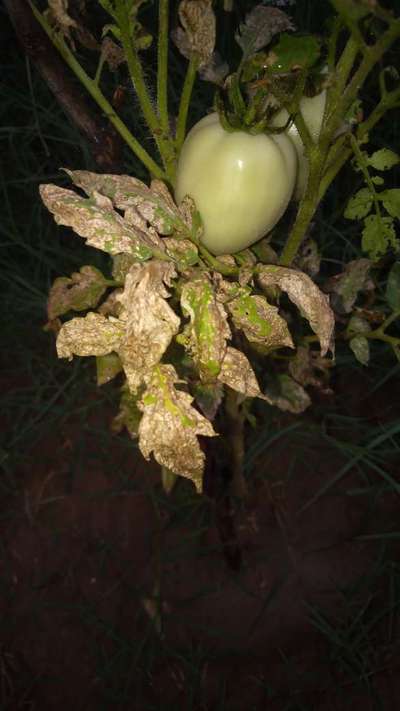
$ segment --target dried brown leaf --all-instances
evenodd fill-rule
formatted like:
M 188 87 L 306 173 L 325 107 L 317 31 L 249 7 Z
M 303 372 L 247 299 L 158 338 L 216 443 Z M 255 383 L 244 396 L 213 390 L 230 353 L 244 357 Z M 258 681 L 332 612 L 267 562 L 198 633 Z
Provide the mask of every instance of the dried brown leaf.
M 232 347 L 228 347 L 222 365 L 218 380 L 247 397 L 259 397 L 263 398 L 260 388 L 250 362 L 242 352 Z
M 55 280 L 50 290 L 47 306 L 48 317 L 50 321 L 66 313 L 70 310 L 79 311 L 94 308 L 97 304 L 107 288 L 107 281 L 101 272 L 93 266 L 83 266 L 80 271 L 72 274 L 70 278 L 66 277 L 60 277 Z
M 350 313 L 360 292 L 370 290 L 374 288 L 373 282 L 369 277 L 369 272 L 373 263 L 368 259 L 363 258 L 349 262 L 346 266 L 343 273 L 336 275 L 328 280 L 324 287 L 326 291 L 332 293 L 331 300 L 333 306 L 338 313 Z
M 72 355 L 85 356 L 102 356 L 119 349 L 124 337 L 124 330 L 122 324 L 116 319 L 111 318 L 109 319 L 98 313 L 90 312 L 84 317 L 77 317 L 66 323 L 62 327 L 58 335 L 56 344 L 58 357 L 72 359 Z
M 198 58 L 201 66 L 207 63 L 212 56 L 215 47 L 216 29 L 216 22 L 214 13 L 212 7 L 212 0 L 181 0 L 179 7 L 179 17 L 183 28 L 178 28 L 174 31 L 173 36 L 174 41 L 181 53 L 188 59 L 194 57 Z
M 198 492 L 202 492 L 202 481 L 205 457 L 198 442 L 197 435 L 212 436 L 216 434 L 210 422 L 191 406 L 193 399 L 190 394 L 177 390 L 174 385 L 180 381 L 173 366 L 160 364 L 154 368 L 151 376 L 149 376 L 146 391 L 139 406 L 143 413 L 139 428 L 139 446 L 144 458 L 149 459 L 152 452 L 157 462 L 177 474 L 192 480 Z
M 288 375 L 283 374 L 279 375 L 274 387 L 265 389 L 265 393 L 268 398 L 270 403 L 282 410 L 296 414 L 300 414 L 306 410 L 311 404 L 311 400 L 308 394 L 301 385 Z
M 335 322 L 333 312 L 329 305 L 329 298 L 322 293 L 309 276 L 302 272 L 284 267 L 271 265 L 260 267 L 258 274 L 259 282 L 264 289 L 276 286 L 287 293 L 290 300 L 296 305 L 300 312 L 308 321 L 312 329 L 319 339 L 321 348 L 321 354 L 325 355 L 329 349 L 333 352 L 333 335 Z

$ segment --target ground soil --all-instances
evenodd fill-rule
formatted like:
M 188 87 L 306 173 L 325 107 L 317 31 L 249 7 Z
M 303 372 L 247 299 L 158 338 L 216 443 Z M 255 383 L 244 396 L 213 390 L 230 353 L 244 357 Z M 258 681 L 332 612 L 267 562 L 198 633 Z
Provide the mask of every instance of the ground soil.
M 52 427 L 19 459 L 15 474 L 19 487 L 2 500 L 0 609 L 2 624 L 0 662 L 2 709 L 94 711 L 100 709 L 269 710 L 288 710 L 397 709 L 400 695 L 396 601 L 389 619 L 387 614 L 357 641 L 349 634 L 349 646 L 329 641 L 314 625 L 316 610 L 343 636 L 363 609 L 369 621 L 387 604 L 388 584 L 380 556 L 388 555 L 389 567 L 397 566 L 398 552 L 395 546 L 382 552 L 382 544 L 359 537 L 382 530 L 396 530 L 400 507 L 396 493 L 384 493 L 371 505 L 370 497 L 350 495 L 361 483 L 360 470 L 355 467 L 313 505 L 300 510 L 322 486 L 333 478 L 347 460 L 319 434 L 313 422 L 281 438 L 257 459 L 250 478 L 249 500 L 234 509 L 235 530 L 242 560 L 239 570 L 230 565 L 219 531 L 217 503 L 205 498 L 199 506 L 188 482 L 182 482 L 170 497 L 163 494 L 157 468 L 141 459 L 133 443 L 125 435 L 107 436 L 113 408 L 92 408 L 83 425 L 78 414 Z M 337 383 L 349 396 L 341 402 L 342 412 L 359 415 L 363 384 Z M 361 415 L 375 421 L 387 417 L 387 398 L 383 394 L 363 404 Z M 276 419 L 275 428 L 286 426 L 289 420 Z M 392 476 L 396 476 L 396 463 L 388 463 Z M 81 398 L 97 397 L 83 389 Z M 365 679 L 359 668 L 365 659 Z M 372 579 L 379 563 L 381 574 Z

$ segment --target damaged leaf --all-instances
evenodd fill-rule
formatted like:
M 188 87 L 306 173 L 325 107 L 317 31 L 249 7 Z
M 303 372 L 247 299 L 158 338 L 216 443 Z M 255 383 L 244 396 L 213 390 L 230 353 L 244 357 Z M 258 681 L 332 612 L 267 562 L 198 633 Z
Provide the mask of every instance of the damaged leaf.
M 285 374 L 280 374 L 273 386 L 266 389 L 265 394 L 268 398 L 269 402 L 283 411 L 290 412 L 294 414 L 300 414 L 306 410 L 311 404 L 311 399 L 303 387 L 291 377 Z
M 356 336 L 349 341 L 349 346 L 352 351 L 358 362 L 365 366 L 369 365 L 370 355 L 370 347 L 368 339 L 364 336 Z
M 230 330 L 227 320 L 227 315 L 223 305 L 217 301 L 211 280 L 207 274 L 199 274 L 182 286 L 181 303 L 183 314 L 190 317 L 190 322 L 186 327 L 181 339 L 195 362 L 196 367 L 203 382 L 213 381 L 219 374 L 226 351 L 226 342 L 231 336 Z
M 173 39 L 176 45 L 183 56 L 188 59 L 197 58 L 201 67 L 209 61 L 214 51 L 216 34 L 216 22 L 214 13 L 212 7 L 212 0 L 181 0 L 179 7 L 179 17 L 182 27 L 178 27 L 172 34 Z
M 116 353 L 112 352 L 108 354 L 99 356 L 96 357 L 96 363 L 97 385 L 100 386 L 109 382 L 122 371 L 122 364 L 119 357 Z
M 125 324 L 125 337 L 118 350 L 130 388 L 134 392 L 141 383 L 146 375 L 159 361 L 179 328 L 180 320 L 165 299 L 170 295 L 164 285 L 170 285 L 173 278 L 176 274 L 172 264 L 153 260 L 145 265 L 134 265 L 127 275 L 123 293 L 117 298 L 124 307 L 119 319 Z
M 140 423 L 142 415 L 141 411 L 138 406 L 138 396 L 133 394 L 129 389 L 128 385 L 126 383 L 121 389 L 121 395 L 119 411 L 117 415 L 113 419 L 111 427 L 112 431 L 116 433 L 120 433 L 125 428 L 133 439 L 137 438 Z
M 298 271 L 284 267 L 272 265 L 260 267 L 258 275 L 261 286 L 265 289 L 276 286 L 287 293 L 290 300 L 296 305 L 300 312 L 308 321 L 312 329 L 319 339 L 321 348 L 321 354 L 325 355 L 329 349 L 333 351 L 334 314 L 329 305 L 328 297 L 322 293 L 308 275 Z
M 243 52 L 244 58 L 248 58 L 253 54 L 267 46 L 271 41 L 275 35 L 288 30 L 294 30 L 295 28 L 290 18 L 281 9 L 261 5 L 257 5 L 246 15 L 245 22 L 241 24 L 235 38 Z
M 253 369 L 247 357 L 240 351 L 232 347 L 228 347 L 222 365 L 218 378 L 223 383 L 227 385 L 232 389 L 240 393 L 246 397 L 263 397 Z
M 202 490 L 202 482 L 205 458 L 198 441 L 197 435 L 212 436 L 216 434 L 210 422 L 191 406 L 193 398 L 190 394 L 176 389 L 174 385 L 180 381 L 173 366 L 161 364 L 154 368 L 147 381 L 147 388 L 139 405 L 143 414 L 139 427 L 139 446 L 144 458 L 149 459 L 152 452 L 157 462 L 174 473 L 192 480 L 199 494 Z
M 224 81 L 229 71 L 229 65 L 222 59 L 217 51 L 214 51 L 207 62 L 203 64 L 199 71 L 199 75 L 201 79 L 215 84 L 218 86 L 223 86 Z
M 203 414 L 211 421 L 215 418 L 219 407 L 222 401 L 224 392 L 222 383 L 214 382 L 209 384 L 198 381 L 193 384 L 191 388 L 195 398 L 196 403 Z
M 102 315 L 94 312 L 90 312 L 84 317 L 78 317 L 71 320 L 63 325 L 58 335 L 56 343 L 58 357 L 72 359 L 73 355 L 84 356 L 102 356 L 119 349 L 124 337 L 124 330 L 122 325 L 117 319 L 113 318 L 108 319 Z
M 248 294 L 243 296 L 238 297 L 227 303 L 227 307 L 233 319 L 235 326 L 243 331 L 246 337 L 250 342 L 260 344 L 271 350 L 281 347 L 288 347 L 293 348 L 293 342 L 285 320 L 280 316 L 276 307 L 270 305 L 264 297 L 256 295 L 254 296 Z
M 73 191 L 49 184 L 40 186 L 40 193 L 45 205 L 54 215 L 57 224 L 65 225 L 72 228 L 77 234 L 86 239 L 87 244 L 114 255 L 123 252 L 130 254 L 140 261 L 149 259 L 152 255 L 152 242 L 144 232 L 133 228 L 126 223 L 123 218 L 114 211 L 111 201 L 95 193 L 91 198 L 82 198 Z
M 93 266 L 83 266 L 80 271 L 72 274 L 71 277 L 60 277 L 55 280 L 50 290 L 47 306 L 48 317 L 50 321 L 66 313 L 71 310 L 77 311 L 81 311 L 95 307 L 107 289 L 107 281 L 101 272 Z
M 289 373 L 301 386 L 312 386 L 327 394 L 331 392 L 327 386 L 328 384 L 329 370 L 332 365 L 332 361 L 326 358 L 322 358 L 319 354 L 307 347 L 299 346 L 294 358 L 290 360 L 289 367 Z
M 372 264 L 370 259 L 361 258 L 350 262 L 345 266 L 344 272 L 329 279 L 325 286 L 325 290 L 331 293 L 331 302 L 334 309 L 339 313 L 350 313 L 360 292 L 373 289 L 373 284 L 369 276 L 369 272 Z

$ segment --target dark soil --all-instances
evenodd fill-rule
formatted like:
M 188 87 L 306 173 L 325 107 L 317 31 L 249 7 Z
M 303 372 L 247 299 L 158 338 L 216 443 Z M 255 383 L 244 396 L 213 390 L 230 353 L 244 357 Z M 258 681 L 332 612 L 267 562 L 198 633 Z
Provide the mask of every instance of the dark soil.
M 94 407 L 83 423 L 78 414 L 48 431 L 20 460 L 15 474 L 19 488 L 3 500 L 1 526 L 1 708 L 37 710 L 158 709 L 257 711 L 369 709 L 397 710 L 400 696 L 397 614 L 398 598 L 386 613 L 399 558 L 396 545 L 383 547 L 381 541 L 359 538 L 367 534 L 397 529 L 400 509 L 398 495 L 389 491 L 376 497 L 350 495 L 371 477 L 366 468 L 354 466 L 333 488 L 302 512 L 300 508 L 349 461 L 321 435 L 322 429 L 309 419 L 301 428 L 279 439 L 257 460 L 250 479 L 250 500 L 234 509 L 234 522 L 242 563 L 236 572 L 228 563 L 218 529 L 218 504 L 206 498 L 199 502 L 189 483 L 182 480 L 169 498 L 162 492 L 157 467 L 145 463 L 128 437 L 106 435 L 113 411 Z M 389 417 L 384 393 L 359 409 L 365 385 L 352 382 L 352 388 L 339 383 L 350 395 L 341 402 L 342 412 L 378 421 Z M 333 629 L 330 640 L 313 623 L 317 610 Z M 95 395 L 82 388 L 82 405 Z M 388 462 L 387 471 L 396 479 L 396 463 Z M 357 442 L 357 430 L 347 433 L 348 440 Z M 276 418 L 277 429 L 289 421 Z

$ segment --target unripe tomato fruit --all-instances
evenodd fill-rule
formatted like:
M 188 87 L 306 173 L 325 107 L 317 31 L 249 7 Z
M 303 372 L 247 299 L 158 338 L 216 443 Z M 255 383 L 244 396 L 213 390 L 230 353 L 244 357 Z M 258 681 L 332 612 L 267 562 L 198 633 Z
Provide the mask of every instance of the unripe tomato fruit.
M 313 97 L 302 97 L 299 104 L 301 112 L 314 142 L 318 141 L 322 125 L 326 102 L 326 89 Z M 285 133 L 292 141 L 297 153 L 298 159 L 298 170 L 296 183 L 294 193 L 294 197 L 299 201 L 304 194 L 306 188 L 308 176 L 308 162 L 305 155 L 304 146 L 296 127 L 293 122 L 285 132 Z M 286 109 L 282 109 L 273 117 L 272 124 L 277 127 L 283 127 L 288 121 L 289 115 Z
M 204 226 L 202 241 L 209 251 L 216 255 L 235 253 L 248 247 L 272 229 L 284 212 L 293 192 L 297 170 L 297 158 L 293 143 L 286 135 L 252 135 L 243 131 L 228 132 L 222 126 L 217 113 L 213 113 L 200 120 L 191 130 L 185 140 L 179 159 L 175 194 L 178 205 L 187 194 L 193 198 L 202 217 Z

